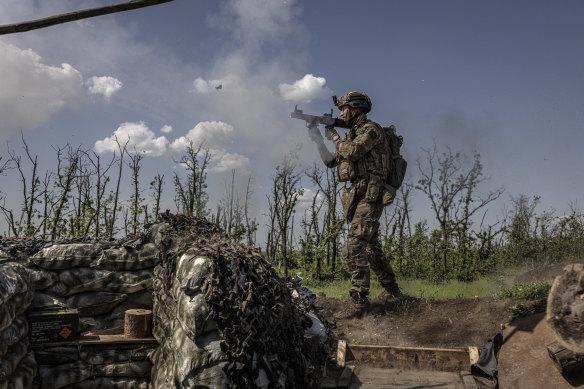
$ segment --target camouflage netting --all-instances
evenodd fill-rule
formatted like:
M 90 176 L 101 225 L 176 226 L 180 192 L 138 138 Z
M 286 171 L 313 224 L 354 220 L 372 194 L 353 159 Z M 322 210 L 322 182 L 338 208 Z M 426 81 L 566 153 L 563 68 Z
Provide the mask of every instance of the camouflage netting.
M 48 242 L 38 239 L 0 239 L 0 331 L 0 388 L 29 388 L 36 374 L 35 385 L 45 388 L 83 387 L 120 388 L 148 388 L 152 365 L 147 356 L 155 347 L 146 348 L 140 345 L 120 345 L 69 347 L 51 347 L 33 348 L 29 345 L 28 324 L 25 311 L 32 312 L 50 310 L 77 309 L 79 313 L 79 330 L 82 335 L 123 333 L 124 312 L 128 309 L 134 308 L 152 309 L 152 275 L 154 266 L 160 261 L 157 246 L 150 242 L 150 234 L 115 241 L 100 241 L 88 238 L 69 239 L 57 242 Z M 10 384 L 11 380 L 19 380 L 17 384 Z
M 154 271 L 154 336 L 160 341 L 160 347 L 152 356 L 153 364 L 152 383 L 155 388 L 193 387 L 278 388 L 316 387 L 327 355 L 326 329 L 315 313 L 308 313 L 306 301 L 301 304 L 292 297 L 291 289 L 266 260 L 254 250 L 234 243 L 225 236 L 218 226 L 201 219 L 169 215 L 161 229 L 162 262 Z M 319 325 L 322 327 L 320 338 L 309 332 Z

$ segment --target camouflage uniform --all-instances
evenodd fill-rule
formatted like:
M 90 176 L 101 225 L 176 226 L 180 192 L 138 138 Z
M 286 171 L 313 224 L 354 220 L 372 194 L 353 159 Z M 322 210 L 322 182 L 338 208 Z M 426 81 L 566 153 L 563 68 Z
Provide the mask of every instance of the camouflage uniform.
M 350 224 L 346 240 L 342 249 L 342 254 L 352 275 L 350 294 L 354 299 L 365 299 L 369 293 L 370 285 L 370 266 L 377 276 L 380 283 L 390 294 L 396 295 L 400 294 L 394 273 L 382 249 L 379 239 L 379 220 L 383 210 L 382 194 L 392 190 L 391 198 L 395 197 L 395 189 L 383 184 L 381 177 L 387 168 L 385 157 L 387 155 L 385 147 L 390 147 L 380 125 L 367 119 L 365 112 L 360 114 L 350 121 L 351 129 L 345 139 L 338 142 L 334 161 L 327 162 L 328 167 L 340 166 L 344 162 L 349 161 L 354 169 L 354 176 L 351 180 L 351 188 L 343 188 L 342 201 L 346 219 Z

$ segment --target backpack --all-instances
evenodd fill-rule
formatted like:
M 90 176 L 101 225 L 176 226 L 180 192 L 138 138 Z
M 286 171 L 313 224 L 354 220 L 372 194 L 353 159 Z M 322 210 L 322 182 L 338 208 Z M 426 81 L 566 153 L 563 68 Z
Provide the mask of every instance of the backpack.
M 401 135 L 397 135 L 395 125 L 391 125 L 388 127 L 382 127 L 385 135 L 390 146 L 389 149 L 389 167 L 387 176 L 385 179 L 386 183 L 397 189 L 401 186 L 405 176 L 407 168 L 407 162 L 400 153 L 400 149 L 403 143 L 403 138 Z

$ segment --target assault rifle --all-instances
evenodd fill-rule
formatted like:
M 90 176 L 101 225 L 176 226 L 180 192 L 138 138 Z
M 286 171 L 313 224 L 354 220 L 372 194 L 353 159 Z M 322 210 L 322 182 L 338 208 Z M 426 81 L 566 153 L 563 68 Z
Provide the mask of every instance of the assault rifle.
M 337 118 L 333 118 L 333 112 L 332 108 L 330 113 L 326 113 L 321 116 L 310 115 L 308 114 L 304 114 L 302 110 L 298 109 L 296 104 L 294 111 L 290 113 L 290 117 L 306 121 L 306 126 L 310 129 L 317 128 L 319 124 L 323 124 L 325 127 L 325 134 L 328 139 L 332 139 L 329 128 L 335 127 L 348 128 L 345 122 L 341 119 Z

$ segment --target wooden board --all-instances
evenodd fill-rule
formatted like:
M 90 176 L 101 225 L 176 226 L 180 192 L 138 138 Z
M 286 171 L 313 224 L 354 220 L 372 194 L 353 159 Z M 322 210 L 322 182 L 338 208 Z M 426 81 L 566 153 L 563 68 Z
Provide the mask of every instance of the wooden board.
M 159 343 L 157 341 L 154 337 L 142 338 L 127 338 L 122 334 L 109 334 L 107 335 L 82 336 L 74 341 L 66 341 L 47 343 L 31 344 L 31 348 L 38 347 L 69 346 L 74 345 L 82 346 L 83 345 L 119 344 L 151 344 L 155 345 Z
M 352 380 L 348 387 L 350 389 L 398 389 L 414 388 L 418 389 L 427 388 L 454 389 L 476 389 L 476 384 L 473 388 L 474 381 L 469 384 L 472 386 L 467 386 L 461 376 L 458 372 L 431 371 L 425 370 L 392 369 L 377 368 L 361 365 L 355 367 Z
M 475 362 L 478 354 L 477 348 L 461 349 L 424 348 L 420 347 L 390 346 L 360 345 L 348 344 L 343 340 L 338 341 L 337 362 L 340 366 L 344 366 L 348 363 L 355 364 L 379 365 L 390 367 L 430 368 L 440 370 L 448 370 L 452 371 L 469 370 L 471 364 Z

